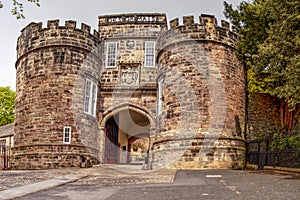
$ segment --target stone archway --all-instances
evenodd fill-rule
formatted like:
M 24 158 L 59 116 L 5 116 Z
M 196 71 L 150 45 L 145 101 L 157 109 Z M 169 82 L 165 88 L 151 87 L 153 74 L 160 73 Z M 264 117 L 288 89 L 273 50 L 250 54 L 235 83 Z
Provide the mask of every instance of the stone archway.
M 148 154 L 144 156 L 149 156 L 150 138 L 153 134 L 154 126 L 155 122 L 154 115 L 148 110 L 139 106 L 134 105 L 130 104 L 122 104 L 109 109 L 104 113 L 104 117 L 100 122 L 100 127 L 101 125 L 104 134 L 102 149 L 103 163 L 112 164 L 126 164 L 130 163 L 131 143 L 135 140 L 142 138 L 149 138 L 149 146 L 147 143 L 147 150 Z
M 155 116 L 150 110 L 145 107 L 130 103 L 123 103 L 109 108 L 103 113 L 103 117 L 100 121 L 100 127 L 105 127 L 105 124 L 108 119 L 118 113 L 122 111 L 128 110 L 135 111 L 135 112 L 140 114 L 146 116 L 150 123 L 151 128 L 154 128 L 155 126 Z

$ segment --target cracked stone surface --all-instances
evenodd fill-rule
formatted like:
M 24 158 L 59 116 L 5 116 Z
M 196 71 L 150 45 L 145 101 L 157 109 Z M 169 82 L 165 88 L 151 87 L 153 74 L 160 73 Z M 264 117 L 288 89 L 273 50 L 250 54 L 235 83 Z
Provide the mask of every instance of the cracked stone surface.
M 21 171 L 0 171 L 0 191 L 5 190 L 11 188 L 18 187 L 47 180 L 50 179 L 60 177 L 69 174 L 73 173 L 77 173 L 81 170 L 73 168 L 75 169 L 61 169 L 45 170 L 41 170 Z
M 174 179 L 177 170 L 165 169 L 157 170 L 153 171 L 143 170 L 139 169 L 140 166 L 132 166 L 124 165 L 126 166 L 118 165 L 112 166 L 102 166 L 85 170 L 88 176 L 73 183 L 70 184 L 75 185 L 125 185 L 134 184 L 157 183 L 171 183 Z
M 58 169 L 46 170 L 18 171 L 0 171 L 0 191 L 5 190 L 11 188 L 18 187 L 47 180 L 73 174 L 76 175 L 87 176 L 71 184 L 74 185 L 127 185 L 132 184 L 155 183 L 168 183 L 173 182 L 176 171 L 177 170 L 163 169 L 156 171 L 140 170 L 141 166 L 121 166 L 96 166 L 92 168 L 83 169 L 77 168 Z

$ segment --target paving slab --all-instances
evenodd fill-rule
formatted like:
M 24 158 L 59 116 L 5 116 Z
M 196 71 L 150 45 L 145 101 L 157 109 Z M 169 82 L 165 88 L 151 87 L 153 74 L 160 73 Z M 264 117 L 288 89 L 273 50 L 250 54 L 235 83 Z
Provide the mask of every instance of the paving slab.
M 12 188 L 6 190 L 0 191 L 0 198 L 1 200 L 12 199 L 34 193 L 44 190 L 50 189 L 65 184 L 73 182 L 81 178 L 83 178 L 86 176 L 67 175 L 65 176 L 48 180 L 31 184 L 26 185 L 24 186 Z
M 18 200 L 30 200 L 34 199 L 53 200 L 93 199 L 108 200 L 130 200 L 134 199 L 149 200 L 157 199 L 164 200 L 186 200 L 184 199 L 195 200 L 203 199 L 212 200 L 217 200 L 221 199 L 228 200 L 243 200 L 247 199 L 274 200 L 280 200 L 285 199 L 294 200 L 298 200 L 300 195 L 300 179 L 296 178 L 290 175 L 265 174 L 260 172 L 250 171 L 217 170 L 187 171 L 177 171 L 177 173 L 173 183 L 146 184 L 117 185 L 101 185 L 97 184 L 93 185 L 80 185 L 68 184 L 49 190 L 40 192 L 19 198 Z M 119 182 L 114 183 L 119 184 Z

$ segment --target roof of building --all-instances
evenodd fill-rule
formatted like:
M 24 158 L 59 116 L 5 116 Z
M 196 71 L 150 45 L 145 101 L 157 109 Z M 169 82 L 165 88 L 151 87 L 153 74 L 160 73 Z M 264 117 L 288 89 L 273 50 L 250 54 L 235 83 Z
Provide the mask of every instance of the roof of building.
M 15 135 L 14 134 L 14 124 L 13 123 L 3 126 L 0 127 L 0 138 L 11 136 Z

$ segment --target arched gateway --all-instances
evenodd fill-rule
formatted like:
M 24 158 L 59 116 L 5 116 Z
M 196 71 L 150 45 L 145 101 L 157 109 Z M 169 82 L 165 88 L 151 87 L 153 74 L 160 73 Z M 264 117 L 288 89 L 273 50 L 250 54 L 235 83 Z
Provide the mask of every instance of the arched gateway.
M 148 142 L 147 147 L 147 153 L 150 149 L 149 141 L 150 142 L 151 131 L 155 126 L 155 116 L 148 110 L 139 106 L 131 104 L 123 104 L 111 108 L 104 112 L 103 118 L 100 123 L 100 128 L 105 139 L 101 146 L 103 154 L 102 154 L 100 159 L 107 164 L 130 164 L 131 144 L 135 141 L 139 139 L 147 139 Z

